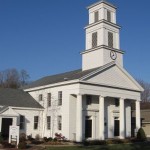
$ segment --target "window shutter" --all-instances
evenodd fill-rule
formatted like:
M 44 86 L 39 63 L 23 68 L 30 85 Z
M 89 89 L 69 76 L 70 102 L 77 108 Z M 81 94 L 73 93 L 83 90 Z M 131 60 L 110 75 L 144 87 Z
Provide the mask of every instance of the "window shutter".
M 62 128 L 62 116 L 58 116 L 58 130 L 61 130 Z
M 38 116 L 34 116 L 34 129 L 38 129 L 38 125 L 39 117 Z
M 47 129 L 50 130 L 51 128 L 51 116 L 47 116 Z
M 108 33 L 108 46 L 112 48 L 113 48 L 113 33 L 109 32 Z
M 111 22 L 111 12 L 107 10 L 107 21 Z
M 92 48 L 98 47 L 97 46 L 97 32 L 96 32 L 92 34 Z
M 39 101 L 42 101 L 43 99 L 43 95 L 41 93 L 39 96 Z
M 62 105 L 62 91 L 59 91 L 58 94 L 58 106 Z
M 96 22 L 100 21 L 99 20 L 99 12 L 97 10 L 94 14 L 95 23 Z
M 50 107 L 51 105 L 51 93 L 48 93 L 47 96 L 47 106 Z

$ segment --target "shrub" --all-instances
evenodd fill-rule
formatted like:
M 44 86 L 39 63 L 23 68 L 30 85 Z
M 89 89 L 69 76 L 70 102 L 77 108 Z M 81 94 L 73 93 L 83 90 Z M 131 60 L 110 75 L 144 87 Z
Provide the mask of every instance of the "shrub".
M 30 142 L 33 144 L 38 145 L 43 143 L 43 141 L 40 141 L 34 140 Z
M 43 137 L 43 141 L 46 142 L 48 142 L 49 141 L 47 137 Z
M 14 148 L 14 146 L 9 143 L 5 141 L 4 141 L 0 144 L 2 144 L 3 148 Z
M 66 137 L 64 136 L 60 133 L 55 133 L 55 138 L 59 141 L 67 141 Z
M 114 143 L 113 139 L 108 139 L 110 140 L 106 140 L 106 144 L 114 144 Z
M 29 141 L 33 141 L 34 139 L 34 137 L 33 139 L 31 135 L 28 135 L 27 138 Z
M 18 146 L 19 149 L 26 149 L 27 145 L 28 144 L 24 141 L 23 141 L 19 143 Z
M 50 137 L 49 136 L 48 141 L 52 142 L 50 141 L 53 141 L 53 139 L 54 138 Z
M 94 145 L 106 145 L 106 141 L 104 140 L 87 140 L 83 141 L 83 143 L 85 146 Z
M 19 141 L 22 142 L 26 141 L 26 134 L 25 133 L 21 133 L 19 137 Z
M 120 144 L 127 143 L 131 143 L 131 139 L 110 139 L 105 142 L 108 144 Z
M 56 142 L 58 141 L 57 138 L 54 138 L 53 141 Z
M 137 133 L 137 139 L 143 141 L 147 140 L 147 138 L 143 129 L 144 128 L 140 128 Z

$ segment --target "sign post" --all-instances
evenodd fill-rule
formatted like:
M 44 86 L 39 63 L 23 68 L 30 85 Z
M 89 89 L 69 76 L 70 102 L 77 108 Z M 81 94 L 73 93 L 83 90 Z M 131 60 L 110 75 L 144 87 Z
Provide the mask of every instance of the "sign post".
M 12 143 L 10 142 L 15 141 L 16 143 L 17 148 L 18 147 L 19 141 L 19 126 L 9 126 L 9 143 Z

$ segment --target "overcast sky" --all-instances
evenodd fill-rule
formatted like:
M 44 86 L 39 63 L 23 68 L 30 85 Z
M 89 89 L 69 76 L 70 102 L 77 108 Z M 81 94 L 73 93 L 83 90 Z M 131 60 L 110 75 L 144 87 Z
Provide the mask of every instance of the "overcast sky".
M 88 12 L 85 7 L 99 0 L 0 0 L 0 70 L 4 70 L 9 68 L 26 69 L 30 75 L 32 81 L 45 76 L 81 68 L 81 59 L 80 52 L 85 49 L 85 37 L 84 28 L 88 23 Z M 117 12 L 117 23 L 122 26 L 121 33 L 121 49 L 125 51 L 124 60 L 124 66 L 128 72 L 136 78 L 139 78 L 144 80 L 150 82 L 150 7 L 150 0 L 140 1 L 142 0 L 108 0 L 118 7 Z

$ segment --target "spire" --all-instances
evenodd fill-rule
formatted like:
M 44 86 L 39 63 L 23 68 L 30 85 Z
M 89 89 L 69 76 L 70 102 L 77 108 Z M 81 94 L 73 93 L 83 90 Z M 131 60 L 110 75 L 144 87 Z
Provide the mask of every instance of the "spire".
M 85 49 L 82 53 L 81 51 L 82 57 L 82 70 L 86 70 L 102 66 L 112 61 L 115 61 L 122 66 L 123 66 L 123 54 L 124 52 L 120 50 L 120 28 L 121 27 L 116 24 L 116 7 L 110 3 L 106 0 L 100 0 L 95 3 L 91 5 L 88 7 L 89 15 L 89 24 L 85 27 L 86 33 L 86 45 Z
M 87 7 L 87 9 L 89 9 L 101 3 L 104 3 L 116 9 L 117 7 L 111 3 L 109 2 L 107 1 L 109 0 L 101 0 Z

